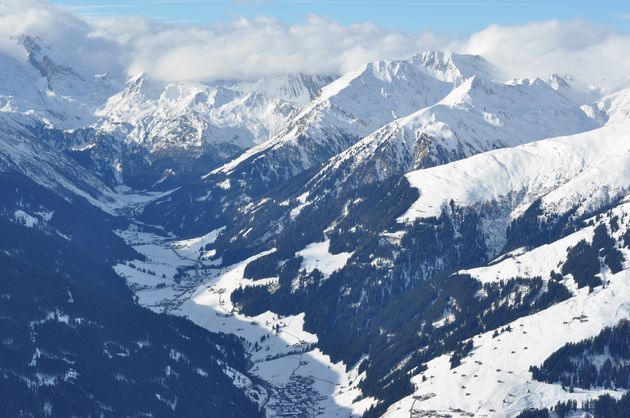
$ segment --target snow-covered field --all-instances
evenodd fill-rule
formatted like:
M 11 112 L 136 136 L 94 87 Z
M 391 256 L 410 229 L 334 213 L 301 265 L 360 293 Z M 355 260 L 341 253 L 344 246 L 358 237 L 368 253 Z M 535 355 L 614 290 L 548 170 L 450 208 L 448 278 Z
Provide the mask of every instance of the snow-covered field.
M 345 266 L 352 253 L 347 252 L 343 252 L 336 254 L 332 254 L 329 252 L 330 240 L 325 240 L 324 242 L 312 243 L 308 245 L 303 249 L 297 252 L 296 255 L 303 257 L 302 264 L 300 270 L 304 270 L 309 273 L 316 269 L 320 271 L 326 277 Z
M 505 257 L 501 261 L 482 267 L 460 271 L 460 273 L 470 275 L 483 283 L 494 282 L 511 279 L 517 277 L 539 277 L 546 279 L 552 270 L 558 271 L 566 259 L 567 250 L 576 244 L 581 240 L 591 241 L 594 227 L 586 227 L 555 242 L 537 247 L 529 251 L 524 252 L 518 250 Z

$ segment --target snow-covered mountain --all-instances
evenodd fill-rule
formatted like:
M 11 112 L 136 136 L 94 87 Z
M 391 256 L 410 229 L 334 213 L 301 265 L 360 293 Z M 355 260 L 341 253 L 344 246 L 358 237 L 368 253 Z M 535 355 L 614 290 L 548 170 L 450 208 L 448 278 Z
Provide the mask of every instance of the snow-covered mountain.
M 122 84 L 122 76 L 114 74 L 92 74 L 57 48 L 47 44 L 40 38 L 23 35 L 15 40 L 21 48 L 19 56 L 0 54 L 0 109 L 3 113 L 29 116 L 44 124 L 62 129 L 76 128 L 88 125 L 96 119 L 94 113 L 97 108 L 104 103 L 106 99 L 117 91 Z
M 529 278 L 540 277 L 545 281 L 560 280 L 571 292 L 563 302 L 508 323 L 500 330 L 490 330 L 474 337 L 461 365 L 454 365 L 448 354 L 434 358 L 414 379 L 414 394 L 391 406 L 384 417 L 408 416 L 410 410 L 417 414 L 455 412 L 454 416 L 515 416 L 531 408 L 554 408 L 558 402 L 574 400 L 581 402 L 606 394 L 619 397 L 629 388 L 576 382 L 577 391 L 558 382 L 540 382 L 530 371 L 566 345 L 595 337 L 606 327 L 612 327 L 630 316 L 627 287 L 630 283 L 630 270 L 628 266 L 628 218 L 630 191 L 630 158 L 628 121 L 616 120 L 601 128 L 585 133 L 539 141 L 519 147 L 494 151 L 442 166 L 408 173 L 407 178 L 421 195 L 398 220 L 407 223 L 437 216 L 449 205 L 470 208 L 484 217 L 482 231 L 496 256 L 515 232 L 526 224 L 528 235 L 524 246 L 508 253 L 486 266 L 460 271 L 457 275 L 468 274 L 483 283 L 501 283 L 517 277 Z M 581 280 L 590 274 L 596 279 L 595 284 L 589 291 Z M 533 241 L 540 226 L 546 229 L 542 242 Z M 558 225 L 574 225 L 558 236 L 553 231 Z M 588 257 L 593 257 L 595 268 L 587 273 Z M 583 250 L 589 245 L 596 250 L 594 256 Z M 456 321 L 457 313 L 454 309 L 449 320 Z M 488 207 L 500 207 L 500 211 L 488 212 Z M 581 265 L 572 264 L 579 257 Z
M 318 95 L 322 87 L 335 79 L 330 76 L 295 74 L 272 76 L 252 81 L 216 81 L 211 83 L 163 82 L 142 73 L 127 80 L 124 74 L 94 74 L 57 46 L 47 44 L 45 40 L 25 35 L 16 39 L 22 56 L 0 55 L 0 111 L 20 121 L 31 119 L 30 125 L 40 125 L 49 130 L 48 137 L 65 136 L 64 141 L 54 141 L 56 146 L 72 152 L 79 150 L 100 169 L 100 175 L 112 183 L 122 185 L 124 176 L 134 179 L 148 177 L 134 183 L 149 186 L 164 176 L 174 176 L 200 159 L 206 164 L 215 163 L 268 139 L 305 105 Z
M 130 181 L 148 187 L 178 175 L 195 173 L 195 163 L 203 172 L 202 164 L 215 164 L 266 140 L 286 123 L 289 118 L 297 112 L 303 103 L 315 97 L 323 85 L 331 81 L 331 77 L 296 74 L 267 78 L 251 82 L 224 81 L 208 84 L 187 82 L 169 83 L 156 80 L 145 74 L 140 74 L 128 81 L 120 92 L 110 97 L 105 104 L 94 112 L 98 120 L 88 127 L 66 133 L 67 139 L 76 148 L 89 148 L 93 159 L 111 170 L 116 166 L 118 183 L 124 183 L 123 177 L 128 177 Z M 112 150 L 117 152 L 113 159 Z
M 630 187 L 630 139 L 627 121 L 611 124 L 595 130 L 570 136 L 548 139 L 517 147 L 503 149 L 477 155 L 465 160 L 428 169 L 408 173 L 407 178 L 412 186 L 419 190 L 420 197 L 399 220 L 409 223 L 419 218 L 439 216 L 442 210 L 451 202 L 460 207 L 481 207 L 490 203 L 496 203 L 505 208 L 509 208 L 507 221 L 520 217 L 533 203 L 538 201 L 541 211 L 559 216 L 571 211 L 573 216 L 582 216 L 615 203 L 624 198 Z
M 164 153 L 182 151 L 202 153 L 205 146 L 222 146 L 226 148 L 225 158 L 236 149 L 243 150 L 266 140 L 275 132 L 304 104 L 315 97 L 323 86 L 332 80 L 327 77 L 314 77 L 298 74 L 281 77 L 271 77 L 251 83 L 239 82 L 225 82 L 206 85 L 199 83 L 166 83 L 155 80 L 143 73 L 129 80 L 121 92 L 109 98 L 105 106 L 95 113 L 102 119 L 94 126 L 99 131 L 122 137 L 124 141 L 140 144 L 148 149 L 150 153 Z
M 146 221 L 162 215 L 167 207 L 171 217 L 164 221 L 171 227 L 178 225 L 185 230 L 201 232 L 196 226 L 209 225 L 219 228 L 223 218 L 228 218 L 246 202 L 256 199 L 273 188 L 280 188 L 299 176 L 308 177 L 329 159 L 344 151 L 382 126 L 440 101 L 474 74 L 478 79 L 491 80 L 495 69 L 481 57 L 437 51 L 428 51 L 405 60 L 386 60 L 366 64 L 343 75 L 322 89 L 321 94 L 289 119 L 286 124 L 268 140 L 249 149 L 230 161 L 207 173 L 203 178 L 203 184 L 186 185 L 177 192 L 182 195 L 194 196 L 192 204 L 185 207 L 176 204 L 178 198 L 157 202 L 145 212 Z M 183 217 L 192 221 L 182 222 Z
M 217 169 L 213 173 L 227 174 L 254 169 L 265 172 L 266 181 L 282 180 L 322 163 L 385 124 L 437 102 L 446 96 L 453 87 L 465 81 L 466 75 L 476 74 L 480 77 L 491 78 L 492 66 L 479 57 L 459 55 L 437 51 L 431 51 L 416 55 L 407 60 L 382 61 L 369 63 L 345 74 L 323 89 L 321 95 L 303 109 L 280 131 L 269 141 L 253 148 L 236 159 Z
M 44 39 L 22 36 L 18 55 L 0 55 L 0 233 L 9 238 L 0 244 L 0 266 L 9 278 L 2 285 L 2 318 L 15 318 L 1 347 L 0 367 L 15 380 L 2 388 L 27 401 L 10 405 L 12 412 L 70 411 L 94 415 L 106 410 L 121 415 L 199 415 L 213 408 L 227 416 L 469 416 L 515 417 L 531 408 L 564 408 L 557 402 L 580 401 L 575 414 L 593 412 L 601 394 L 619 398 L 630 389 L 630 355 L 616 347 L 626 340 L 630 281 L 630 91 L 601 92 L 569 77 L 499 81 L 497 70 L 481 57 L 431 50 L 406 59 L 371 62 L 340 76 L 288 74 L 247 81 L 167 82 L 148 75 L 98 74 Z M 122 394 L 137 391 L 133 406 Z M 77 405 L 63 401 L 81 391 Z
M 325 167 L 309 182 L 308 189 L 324 187 L 334 191 L 400 174 L 414 169 L 440 165 L 486 151 L 514 146 L 543 138 L 586 131 L 600 126 L 608 119 L 585 96 L 573 91 L 564 83 L 562 92 L 541 80 L 517 80 L 504 83 L 493 82 L 473 75 L 437 103 L 394 121 L 377 130 L 328 162 Z M 563 82 L 558 77 L 555 82 Z
M 94 173 L 78 164 L 74 160 L 43 141 L 30 129 L 32 121 L 28 118 L 22 118 L 23 124 L 4 114 L 0 114 L 0 173 L 7 175 L 14 173 L 18 173 L 68 199 L 79 197 L 84 198 L 97 206 L 104 207 L 108 205 L 117 206 L 117 200 L 113 192 Z

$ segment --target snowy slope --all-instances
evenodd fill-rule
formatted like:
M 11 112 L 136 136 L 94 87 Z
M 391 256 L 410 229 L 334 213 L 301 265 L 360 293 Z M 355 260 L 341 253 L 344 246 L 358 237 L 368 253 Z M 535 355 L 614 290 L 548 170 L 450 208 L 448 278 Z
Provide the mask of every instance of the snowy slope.
M 323 87 L 332 82 L 336 77 L 332 76 L 312 75 L 301 73 L 290 73 L 281 75 L 269 76 L 253 81 L 223 81 L 210 84 L 213 85 L 223 85 L 228 88 L 241 92 L 245 94 L 252 93 L 261 93 L 270 99 L 276 99 L 287 102 L 296 104 L 301 107 L 306 105 L 319 95 Z
M 412 186 L 419 190 L 420 196 L 398 220 L 409 223 L 422 218 L 439 216 L 443 208 L 452 200 L 457 206 L 478 208 L 481 212 L 484 205 L 496 204 L 502 208 L 503 216 L 492 215 L 494 228 L 486 230 L 489 246 L 496 250 L 500 249 L 505 241 L 505 232 L 509 222 L 520 215 L 540 198 L 542 211 L 560 216 L 570 210 L 575 210 L 575 217 L 601 208 L 624 196 L 630 188 L 630 136 L 627 122 L 618 122 L 584 133 L 544 140 L 516 147 L 493 151 L 441 166 L 411 172 L 406 176 Z
M 447 413 L 454 417 L 477 416 L 500 417 L 514 417 L 527 408 L 550 408 L 560 401 L 593 399 L 605 393 L 618 397 L 624 392 L 600 389 L 571 391 L 559 385 L 534 381 L 528 367 L 539 365 L 554 352 L 566 344 L 593 337 L 604 329 L 630 317 L 630 267 L 626 261 L 624 271 L 614 274 L 605 267 L 600 274 L 606 285 L 589 292 L 588 288 L 577 289 L 569 276 L 564 281 L 574 294 L 571 298 L 540 312 L 519 319 L 509 324 L 511 331 L 501 331 L 498 335 L 492 330 L 473 338 L 473 349 L 460 366 L 451 369 L 448 354 L 429 361 L 427 371 L 412 378 L 415 388 L 414 394 L 403 399 L 390 407 L 385 417 L 406 417 L 411 414 Z M 491 266 L 467 271 L 485 283 L 516 276 L 532 277 L 540 273 L 546 278 L 550 269 L 557 268 L 566 260 L 567 248 L 581 239 L 591 240 L 593 228 L 588 226 L 569 236 Z M 608 224 L 612 216 L 625 220 L 630 212 L 630 205 L 625 201 L 602 218 Z M 627 261 L 630 254 L 627 250 L 622 250 Z
M 386 177 L 416 169 L 442 164 L 493 149 L 509 147 L 549 137 L 584 132 L 600 126 L 603 122 L 592 117 L 591 106 L 586 106 L 587 97 L 560 93 L 550 85 L 540 80 L 520 80 L 507 83 L 496 83 L 477 76 L 470 77 L 438 103 L 391 122 L 368 136 L 344 152 L 333 158 L 311 181 L 310 188 L 316 188 L 319 183 L 323 183 L 325 187 L 349 181 L 355 186 L 361 183 L 380 180 Z
M 320 271 L 325 277 L 329 276 L 335 271 L 343 267 L 352 255 L 353 254 L 344 252 L 337 254 L 332 254 L 329 252 L 330 244 L 330 240 L 317 243 L 312 243 L 296 253 L 297 256 L 301 256 L 303 260 L 301 265 L 300 270 L 304 270 L 309 273 L 316 269 Z
M 553 407 L 557 402 L 572 399 L 583 400 L 596 397 L 609 391 L 602 390 L 569 392 L 560 386 L 533 381 L 528 370 L 530 366 L 540 364 L 551 354 L 569 342 L 575 342 L 597 335 L 604 327 L 615 325 L 622 319 L 630 317 L 630 309 L 626 295 L 630 290 L 630 277 L 627 270 L 610 276 L 611 286 L 592 293 L 583 292 L 571 299 L 542 312 L 518 320 L 510 324 L 513 331 L 492 339 L 492 331 L 473 338 L 474 347 L 472 354 L 463 364 L 451 371 L 447 354 L 429 362 L 428 370 L 423 374 L 429 378 L 423 383 L 421 377 L 413 378 L 417 393 L 393 405 L 384 416 L 389 417 L 408 417 L 410 411 L 438 411 L 456 417 L 472 416 L 513 417 L 527 408 Z M 586 320 L 575 319 L 585 316 Z
M 97 130 L 121 137 L 125 142 L 139 144 L 148 149 L 150 153 L 183 150 L 191 150 L 201 154 L 205 145 L 225 144 L 225 157 L 236 149 L 244 149 L 265 140 L 285 123 L 288 117 L 295 113 L 301 105 L 313 98 L 330 78 L 297 74 L 263 79 L 253 82 L 217 82 L 210 84 L 187 82 L 169 83 L 156 80 L 145 74 L 140 74 L 130 80 L 120 92 L 109 99 L 107 104 L 96 112 L 101 119 L 95 126 Z
M 489 79 L 491 66 L 480 57 L 430 51 L 407 60 L 381 61 L 366 64 L 344 75 L 323 89 L 321 95 L 308 105 L 269 141 L 253 148 L 214 172 L 228 174 L 240 167 L 245 171 L 249 164 L 264 165 L 271 171 L 280 171 L 277 167 L 282 167 L 278 177 L 289 176 L 325 161 L 383 125 L 434 103 L 445 97 L 453 87 L 464 81 L 466 76 L 471 76 L 472 71 L 478 71 L 481 77 Z
M 611 123 L 616 122 L 623 122 L 630 119 L 630 88 L 625 88 L 607 95 L 598 102 L 597 109 L 599 111 L 606 114 Z
M 11 114 L 25 115 L 51 126 L 66 129 L 84 126 L 96 120 L 93 112 L 119 89 L 121 84 L 121 75 L 111 74 L 94 74 L 58 49 L 46 44 L 42 39 L 22 35 L 16 40 L 22 49 L 22 54 L 18 57 L 0 53 L 0 112 Z
M 609 203 L 624 193 L 630 185 L 630 135 L 627 122 L 608 125 L 599 129 L 575 135 L 544 140 L 509 149 L 502 149 L 475 156 L 468 159 L 441 166 L 409 173 L 407 177 L 411 184 L 420 190 L 421 196 L 400 219 L 407 222 L 420 217 L 438 216 L 442 207 L 451 199 L 459 206 L 474 206 L 495 200 L 508 199 L 515 194 L 524 194 L 512 203 L 515 214 L 526 205 L 541 197 L 544 207 L 561 213 L 577 203 L 582 211 Z
M 425 69 L 426 72 L 439 80 L 452 83 L 456 86 L 462 83 L 467 79 L 473 76 L 477 76 L 486 79 L 492 79 L 498 76 L 498 69 L 496 68 L 482 57 L 477 55 L 473 55 L 457 54 L 447 50 L 431 50 L 413 55 L 411 61 Z
M 500 261 L 481 267 L 459 271 L 463 274 L 469 274 L 473 277 L 484 283 L 488 283 L 511 279 L 515 277 L 536 277 L 547 278 L 550 272 L 557 269 L 564 262 L 569 248 L 576 245 L 580 240 L 591 241 L 593 233 L 593 227 L 586 227 L 557 241 L 537 247 L 525 252 L 515 251 L 511 253 Z
M 0 113 L 0 173 L 19 172 L 39 184 L 67 198 L 74 196 L 81 196 L 97 206 L 116 205 L 116 199 L 113 192 L 109 189 L 95 176 L 87 170 L 38 139 L 30 130 L 15 120 L 15 116 L 11 116 Z M 21 118 L 24 125 L 31 122 L 26 118 Z
M 39 127 L 31 116 L 0 113 L 0 174 L 9 175 L 19 173 L 67 200 L 71 201 L 77 197 L 84 198 L 91 204 L 108 213 L 113 213 L 123 210 L 131 210 L 163 195 L 163 193 L 137 192 L 128 188 L 114 189 L 108 186 L 97 173 L 79 164 L 66 153 L 38 136 Z

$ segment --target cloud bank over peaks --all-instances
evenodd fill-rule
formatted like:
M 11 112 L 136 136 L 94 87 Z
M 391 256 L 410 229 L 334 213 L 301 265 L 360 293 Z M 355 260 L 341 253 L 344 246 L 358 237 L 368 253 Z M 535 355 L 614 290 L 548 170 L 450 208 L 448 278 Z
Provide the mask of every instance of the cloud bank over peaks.
M 630 36 L 607 27 L 599 27 L 584 21 L 545 21 L 516 26 L 493 25 L 465 38 L 455 38 L 430 32 L 410 33 L 386 29 L 370 23 L 343 25 L 329 18 L 311 15 L 298 24 L 289 24 L 270 18 L 238 19 L 233 22 L 210 26 L 169 24 L 138 16 L 116 16 L 81 18 L 70 10 L 39 0 L 1 0 L 0 5 L 0 52 L 24 59 L 26 53 L 17 45 L 16 38 L 23 34 L 40 37 L 63 64 L 79 65 L 94 74 L 107 72 L 129 75 L 145 72 L 157 78 L 170 81 L 209 81 L 221 79 L 254 79 L 262 76 L 296 72 L 327 74 L 342 74 L 368 61 L 402 58 L 427 49 L 450 49 L 456 52 L 479 54 L 503 70 L 505 78 L 547 77 L 555 73 L 571 75 L 584 83 L 607 87 L 628 83 L 630 71 Z
M 630 81 L 630 57 L 626 51 L 630 50 L 630 35 L 621 33 L 611 28 L 596 26 L 581 20 L 565 22 L 555 21 L 536 22 L 517 26 L 505 26 L 493 25 L 471 36 L 466 40 L 453 45 L 455 49 L 468 53 L 481 55 L 498 66 L 510 77 L 547 77 L 555 73 L 571 75 L 583 82 L 602 87 L 616 87 L 620 85 L 627 85 Z
M 130 72 L 146 71 L 159 78 L 181 80 L 207 80 L 231 78 L 248 79 L 273 74 L 299 72 L 325 74 L 341 74 L 369 61 L 407 56 L 422 50 L 441 47 L 449 41 L 430 32 L 414 35 L 386 30 L 372 24 L 364 24 L 345 26 L 326 18 L 312 15 L 307 17 L 303 23 L 291 25 L 270 18 L 240 19 L 231 23 L 208 27 L 195 27 L 176 25 L 167 26 L 140 19 L 121 25 L 120 21 L 112 22 L 105 19 L 94 22 L 101 34 L 118 40 L 134 52 L 130 64 Z M 126 27 L 135 27 L 133 34 Z
M 50 4 L 43 0 L 0 0 L 0 52 L 25 61 L 28 53 L 18 45 L 18 38 L 22 35 L 27 35 L 40 40 L 43 45 L 47 47 L 46 54 L 59 63 L 81 68 L 94 74 L 109 72 L 113 73 L 125 71 L 128 64 L 120 44 L 112 41 L 105 37 L 93 36 L 93 29 L 90 23 L 85 21 L 70 11 Z

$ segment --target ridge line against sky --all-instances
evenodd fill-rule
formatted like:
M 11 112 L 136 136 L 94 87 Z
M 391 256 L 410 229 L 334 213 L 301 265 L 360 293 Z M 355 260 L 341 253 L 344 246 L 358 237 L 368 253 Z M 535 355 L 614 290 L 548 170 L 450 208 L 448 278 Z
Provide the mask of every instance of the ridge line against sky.
M 105 72 L 130 75 L 145 72 L 161 80 L 186 81 L 209 81 L 221 79 L 254 79 L 262 76 L 298 72 L 339 75 L 370 61 L 403 58 L 428 49 L 448 49 L 462 53 L 479 54 L 502 69 L 506 78 L 547 77 L 554 73 L 574 76 L 580 82 L 611 88 L 629 85 L 630 65 L 630 33 L 617 25 L 593 22 L 587 15 L 563 19 L 533 20 L 518 24 L 508 24 L 497 18 L 473 32 L 439 30 L 429 27 L 411 31 L 403 28 L 390 28 L 380 22 L 363 19 L 348 23 L 338 14 L 314 13 L 309 1 L 296 12 L 295 21 L 272 14 L 277 1 L 257 2 L 230 1 L 224 5 L 230 9 L 251 11 L 252 17 L 236 14 L 208 23 L 174 23 L 148 17 L 152 13 L 132 13 L 133 4 L 174 4 L 171 0 L 131 1 L 128 13 L 84 16 L 76 7 L 92 10 L 97 7 L 115 7 L 119 2 L 64 0 L 0 0 L 0 52 L 24 59 L 24 51 L 16 44 L 16 36 L 23 34 L 37 36 L 53 48 L 50 53 L 61 63 L 77 65 L 94 74 Z M 623 8 L 607 4 L 616 21 L 630 23 Z M 207 0 L 184 0 L 175 2 L 183 10 L 187 4 L 208 4 Z M 258 13 L 262 8 L 270 13 Z

